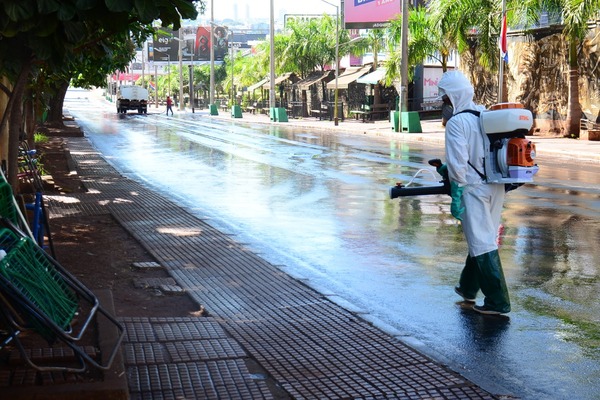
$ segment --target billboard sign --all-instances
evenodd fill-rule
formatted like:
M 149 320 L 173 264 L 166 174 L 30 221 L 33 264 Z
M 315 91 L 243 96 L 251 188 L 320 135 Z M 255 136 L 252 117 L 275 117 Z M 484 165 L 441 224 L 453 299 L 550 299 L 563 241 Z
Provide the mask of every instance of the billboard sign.
M 210 32 L 210 26 L 202 26 L 196 27 L 189 26 L 180 28 L 183 30 L 181 34 L 182 42 L 182 62 L 201 61 L 210 61 L 210 46 L 214 44 L 214 59 L 221 62 L 227 53 L 228 45 L 228 38 L 229 34 L 227 28 L 219 26 L 214 27 L 213 31 L 215 39 L 211 41 Z M 154 34 L 152 44 L 148 46 L 148 60 L 161 63 L 178 62 L 179 58 L 179 31 L 173 31 L 167 28 L 159 28 Z
M 402 0 L 345 0 L 344 5 L 344 25 L 346 29 L 364 29 L 381 28 L 388 25 L 390 20 L 397 18 L 401 13 L 401 6 Z

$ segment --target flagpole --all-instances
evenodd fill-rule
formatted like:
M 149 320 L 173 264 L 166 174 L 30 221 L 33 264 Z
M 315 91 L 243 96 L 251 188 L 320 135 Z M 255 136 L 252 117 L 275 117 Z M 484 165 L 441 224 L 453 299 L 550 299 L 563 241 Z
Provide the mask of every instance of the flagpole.
M 499 69 L 499 78 L 498 99 L 498 103 L 503 103 L 503 87 L 504 65 L 504 57 L 503 50 L 507 52 L 507 49 L 502 49 L 502 41 L 506 39 L 506 29 L 504 24 L 506 23 L 506 0 L 502 0 L 501 28 L 500 43 L 500 49 L 499 54 L 500 52 Z

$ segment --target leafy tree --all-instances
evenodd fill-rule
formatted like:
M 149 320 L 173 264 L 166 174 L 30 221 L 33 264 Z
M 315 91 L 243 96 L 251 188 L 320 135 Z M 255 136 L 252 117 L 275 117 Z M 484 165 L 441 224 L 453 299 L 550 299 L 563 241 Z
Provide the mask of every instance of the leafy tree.
M 365 36 L 355 40 L 353 45 L 350 50 L 354 55 L 363 55 L 367 52 L 372 52 L 373 56 L 373 68 L 376 69 L 379 65 L 378 55 L 385 48 L 387 43 L 386 32 L 384 29 L 370 29 Z
M 579 137 L 580 131 L 580 122 L 582 115 L 582 110 L 580 102 L 578 58 L 582 43 L 589 32 L 588 22 L 597 17 L 600 6 L 600 0 L 524 0 L 515 2 L 510 7 L 514 7 L 515 13 L 531 16 L 536 22 L 540 14 L 544 11 L 561 13 L 563 18 L 563 34 L 569 50 L 569 85 L 566 124 L 568 135 Z
M 478 62 L 492 72 L 497 71 L 498 59 L 497 41 L 501 18 L 501 0 L 431 0 L 428 8 L 436 25 L 440 26 L 443 31 L 448 33 L 457 44 L 459 52 L 476 51 Z M 542 12 L 554 12 L 561 13 L 563 18 L 563 34 L 569 49 L 569 90 L 567 116 L 566 121 L 568 133 L 573 136 L 579 136 L 580 122 L 582 112 L 579 100 L 579 86 L 578 55 L 582 43 L 589 31 L 588 22 L 596 16 L 600 7 L 600 0 L 508 0 L 507 5 L 509 23 L 524 23 L 529 24 L 537 22 Z
M 62 1 L 48 0 L 21 0 L 0 2 L 0 74 L 8 84 L 1 85 L 0 89 L 8 99 L 0 123 L 0 132 L 6 132 L 4 127 L 8 126 L 8 132 L 4 135 L 2 159 L 7 160 L 8 180 L 16 188 L 17 156 L 23 116 L 23 102 L 28 83 L 42 70 L 48 75 L 64 73 L 66 77 L 73 73 L 72 67 L 85 58 L 91 48 L 110 48 L 108 42 L 111 37 L 127 34 L 131 31 L 133 24 L 150 24 L 158 18 L 163 25 L 172 24 L 178 28 L 182 18 L 195 18 L 197 14 L 194 1 L 184 0 L 153 0 L 145 1 L 119 0 L 66 0 Z
M 352 54 L 359 55 L 364 55 L 366 52 L 371 51 L 373 55 L 373 70 L 376 70 L 379 66 L 378 56 L 380 51 L 384 49 L 387 43 L 386 31 L 382 29 L 370 29 L 365 36 L 355 41 L 349 50 Z M 381 101 L 380 85 L 375 85 L 374 92 L 374 104 L 379 104 Z M 392 82 L 386 82 L 387 86 Z
M 478 63 L 489 71 L 496 71 L 498 67 L 498 39 L 500 31 L 501 13 L 501 0 L 431 0 L 427 7 L 433 27 L 440 30 L 449 43 L 454 43 L 460 54 L 477 49 L 475 56 Z
M 73 57 L 69 70 L 52 72 L 48 78 L 52 83 L 51 87 L 45 88 L 40 84 L 39 79 L 35 81 L 36 85 L 50 95 L 48 101 L 48 124 L 62 125 L 62 113 L 65 93 L 70 85 L 83 88 L 100 87 L 106 85 L 106 76 L 117 70 L 124 70 L 135 55 L 135 44 L 141 44 L 151 32 L 150 26 L 132 23 L 130 33 L 124 32 L 110 36 L 98 43 L 94 43 L 79 57 Z
M 287 65 L 295 67 L 293 71 L 291 69 L 285 72 L 295 72 L 302 77 L 306 77 L 311 72 L 318 70 L 324 71 L 326 67 L 335 64 L 336 57 L 335 53 L 336 33 L 336 26 L 335 19 L 328 15 L 324 14 L 321 18 L 317 18 L 306 21 L 302 20 L 297 20 L 290 23 L 288 27 L 289 31 L 287 41 L 287 47 L 283 49 L 282 58 Z M 339 29 L 338 32 L 339 54 L 347 54 L 348 48 L 349 36 L 347 30 Z

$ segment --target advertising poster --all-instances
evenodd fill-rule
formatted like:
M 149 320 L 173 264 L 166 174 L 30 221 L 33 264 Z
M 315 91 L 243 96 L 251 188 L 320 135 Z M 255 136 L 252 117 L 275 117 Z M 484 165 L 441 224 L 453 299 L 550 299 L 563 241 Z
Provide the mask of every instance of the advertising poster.
M 214 44 L 214 57 L 215 61 L 222 61 L 228 50 L 228 39 L 229 31 L 224 27 L 218 26 L 213 28 L 214 36 L 214 40 L 211 40 L 210 33 L 210 26 L 182 27 L 182 61 L 186 62 L 195 61 L 210 61 L 210 46 Z M 154 36 L 152 45 L 148 47 L 149 54 L 148 58 L 150 61 L 166 63 L 179 61 L 179 31 L 173 31 L 167 28 L 160 28 Z
M 401 6 L 402 0 L 346 0 L 344 3 L 344 25 L 346 29 L 362 29 L 381 28 L 386 26 L 390 20 L 398 17 L 401 13 Z

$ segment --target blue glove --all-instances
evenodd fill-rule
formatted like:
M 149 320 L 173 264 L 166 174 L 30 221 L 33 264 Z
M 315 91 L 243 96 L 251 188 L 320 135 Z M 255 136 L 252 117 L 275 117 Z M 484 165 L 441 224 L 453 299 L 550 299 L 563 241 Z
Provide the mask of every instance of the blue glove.
M 452 201 L 451 204 L 451 213 L 454 217 L 460 221 L 462 221 L 462 215 L 466 209 L 462 205 L 462 196 L 464 188 L 463 187 L 459 187 L 457 183 L 451 182 L 450 184 Z

